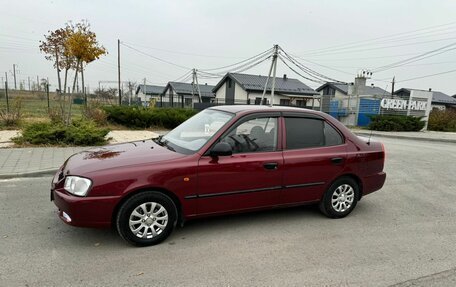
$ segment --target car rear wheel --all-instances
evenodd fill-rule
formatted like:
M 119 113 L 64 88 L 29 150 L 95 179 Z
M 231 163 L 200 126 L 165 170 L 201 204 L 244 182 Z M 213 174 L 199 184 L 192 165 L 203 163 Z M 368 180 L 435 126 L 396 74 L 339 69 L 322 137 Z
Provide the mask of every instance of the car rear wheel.
M 347 177 L 342 177 L 335 181 L 329 188 L 324 195 L 322 200 L 320 202 L 319 206 L 322 213 L 331 218 L 341 218 L 347 216 L 355 207 L 357 203 L 359 196 L 359 189 L 358 185 L 354 179 Z
M 117 229 L 121 237 L 131 244 L 139 246 L 146 246 L 158 244 L 167 238 L 171 233 L 176 225 L 177 217 L 177 209 L 173 201 L 166 195 L 157 192 L 147 191 L 135 195 L 130 198 L 120 207 L 116 221 Z

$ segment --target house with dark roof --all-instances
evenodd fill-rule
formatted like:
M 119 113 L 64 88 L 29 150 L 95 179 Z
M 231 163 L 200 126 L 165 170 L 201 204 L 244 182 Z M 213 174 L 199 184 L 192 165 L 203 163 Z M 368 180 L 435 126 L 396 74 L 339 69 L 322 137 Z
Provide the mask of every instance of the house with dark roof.
M 200 101 L 199 96 L 199 91 L 201 94 L 201 102 L 206 103 L 210 102 L 215 96 L 212 91 L 214 86 L 205 84 L 203 85 L 201 84 L 197 86 L 190 83 L 176 82 L 169 82 L 164 89 L 158 104 L 160 106 L 182 107 L 182 108 L 186 107 L 190 108 L 193 107 L 193 103 L 197 103 Z
M 267 76 L 235 73 L 227 73 L 217 84 L 212 91 L 215 93 L 215 101 L 220 104 L 260 104 L 264 88 L 267 80 Z M 306 107 L 311 105 L 317 92 L 300 81 L 296 79 L 289 78 L 285 75 L 282 77 L 277 77 L 275 83 L 274 105 L 290 105 Z M 264 101 L 265 104 L 270 104 L 271 98 L 272 79 L 269 79 Z
M 432 99 L 431 104 L 432 108 L 437 108 L 443 110 L 447 108 L 456 108 L 456 99 L 444 93 L 437 91 L 433 91 L 429 88 L 428 92 L 432 92 Z M 403 88 L 394 92 L 394 95 L 396 95 L 407 98 L 410 94 L 410 92 L 415 89 Z
M 335 96 L 335 98 L 343 98 L 349 94 L 350 84 L 344 83 L 336 83 L 328 82 L 317 88 L 316 91 L 323 95 L 328 95 Z M 359 96 L 376 96 L 383 97 L 381 96 L 391 95 L 391 93 L 381 88 L 377 87 L 373 85 L 369 86 L 364 85 L 360 85 L 359 92 Z
M 145 104 L 149 102 L 151 98 L 158 100 L 160 96 L 163 92 L 165 88 L 164 86 L 148 85 L 138 85 L 137 90 L 136 88 L 135 94 L 141 102 L 141 103 Z

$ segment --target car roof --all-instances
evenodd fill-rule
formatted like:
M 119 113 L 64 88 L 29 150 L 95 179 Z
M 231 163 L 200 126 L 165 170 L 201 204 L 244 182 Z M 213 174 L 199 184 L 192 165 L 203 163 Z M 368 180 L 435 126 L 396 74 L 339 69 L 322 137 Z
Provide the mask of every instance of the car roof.
M 212 109 L 219 110 L 237 114 L 239 113 L 258 112 L 302 112 L 314 114 L 321 114 L 321 112 L 316 111 L 304 108 L 292 107 L 280 106 L 258 105 L 222 105 L 220 106 L 216 106 L 209 108 Z

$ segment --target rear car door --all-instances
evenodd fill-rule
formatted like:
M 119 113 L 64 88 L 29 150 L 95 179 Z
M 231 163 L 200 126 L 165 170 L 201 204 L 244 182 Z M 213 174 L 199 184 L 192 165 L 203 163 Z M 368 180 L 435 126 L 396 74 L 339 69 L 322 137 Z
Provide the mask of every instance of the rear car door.
M 281 190 L 283 171 L 283 161 L 278 126 L 280 113 L 263 115 L 255 115 L 242 118 L 221 137 L 219 141 L 226 142 L 231 145 L 233 152 L 232 156 L 220 156 L 216 158 L 206 155 L 200 158 L 198 166 L 198 193 L 195 199 L 198 201 L 197 208 L 199 214 L 221 213 L 239 210 L 245 210 L 274 205 L 278 203 L 278 194 Z
M 337 176 L 343 172 L 347 156 L 347 148 L 342 133 L 323 118 L 311 115 L 285 115 L 283 123 L 284 127 L 284 149 L 283 153 L 284 159 L 284 188 L 281 198 L 281 203 L 285 204 L 314 201 L 319 200 L 327 187 Z

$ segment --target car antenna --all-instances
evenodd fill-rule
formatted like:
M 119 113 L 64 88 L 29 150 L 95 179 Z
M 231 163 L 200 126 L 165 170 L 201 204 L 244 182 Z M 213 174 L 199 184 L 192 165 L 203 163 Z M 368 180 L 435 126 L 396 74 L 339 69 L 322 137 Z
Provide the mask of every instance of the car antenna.
M 371 130 L 367 143 L 367 145 L 370 145 L 370 142 L 373 131 Z

